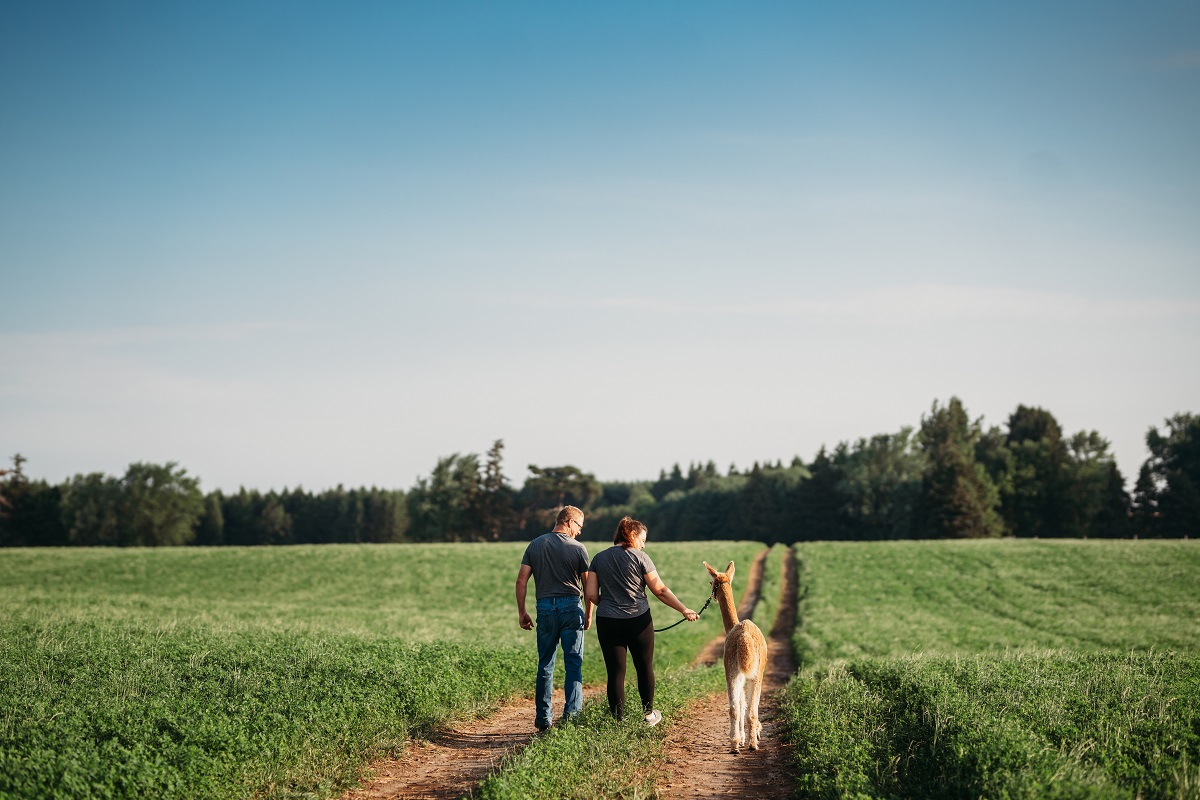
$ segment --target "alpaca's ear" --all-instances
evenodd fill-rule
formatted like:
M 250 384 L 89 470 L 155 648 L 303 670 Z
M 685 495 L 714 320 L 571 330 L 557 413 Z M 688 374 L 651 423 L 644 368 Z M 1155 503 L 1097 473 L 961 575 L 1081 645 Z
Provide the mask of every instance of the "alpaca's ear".
M 719 573 L 705 561 L 703 564 L 708 572 L 713 578 L 717 577 Z
M 733 561 L 730 561 L 726 571 L 726 575 L 728 579 L 732 582 L 734 576 L 734 572 L 735 566 Z

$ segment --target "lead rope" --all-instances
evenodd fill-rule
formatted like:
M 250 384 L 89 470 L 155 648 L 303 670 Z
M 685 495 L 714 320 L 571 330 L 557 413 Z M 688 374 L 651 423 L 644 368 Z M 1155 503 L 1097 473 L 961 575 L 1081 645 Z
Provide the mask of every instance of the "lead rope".
M 716 591 L 716 587 L 714 583 L 713 591 L 700 610 L 697 614 L 698 619 L 714 598 Z M 655 632 L 663 632 L 671 629 L 686 621 L 686 616 L 684 618 L 669 626 L 659 629 L 654 629 Z

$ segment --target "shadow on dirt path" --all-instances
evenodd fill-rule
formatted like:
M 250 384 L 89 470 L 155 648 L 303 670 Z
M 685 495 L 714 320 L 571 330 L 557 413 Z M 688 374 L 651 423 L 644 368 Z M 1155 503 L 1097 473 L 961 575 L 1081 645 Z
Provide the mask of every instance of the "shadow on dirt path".
M 789 549 L 785 559 L 784 590 L 777 617 L 768 639 L 768 663 L 760 709 L 763 728 L 760 750 L 732 754 L 729 739 L 728 699 L 725 692 L 713 694 L 688 708 L 688 717 L 672 727 L 667 737 L 666 777 L 660 780 L 657 788 L 660 798 L 791 798 L 795 789 L 790 749 L 781 741 L 778 696 L 795 670 L 790 638 L 794 627 L 797 584 L 795 558 Z M 724 641 L 722 636 L 702 654 L 712 660 L 701 663 L 716 663 L 722 659 Z M 744 598 L 739 607 L 739 616 L 744 618 L 754 606 Z M 757 573 L 752 573 L 752 579 L 761 582 L 761 562 L 766 552 L 756 560 Z

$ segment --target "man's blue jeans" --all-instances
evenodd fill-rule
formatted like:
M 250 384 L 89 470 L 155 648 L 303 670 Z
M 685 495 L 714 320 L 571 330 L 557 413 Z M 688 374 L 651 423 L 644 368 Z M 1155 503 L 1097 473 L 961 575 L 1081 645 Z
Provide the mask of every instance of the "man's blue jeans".
M 535 726 L 540 728 L 549 727 L 553 721 L 552 701 L 553 691 L 553 676 L 559 642 L 563 647 L 565 674 L 565 699 L 564 716 L 568 717 L 579 713 L 582 706 L 582 660 L 584 644 L 584 615 L 581 599 L 577 597 L 555 597 L 536 600 L 537 619 L 536 626 L 539 659 L 536 684 L 536 705 Z

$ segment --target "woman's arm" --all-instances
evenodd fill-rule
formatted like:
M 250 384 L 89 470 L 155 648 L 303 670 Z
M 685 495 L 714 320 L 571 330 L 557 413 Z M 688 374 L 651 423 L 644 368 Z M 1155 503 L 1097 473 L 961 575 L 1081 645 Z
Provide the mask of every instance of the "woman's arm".
M 599 596 L 598 579 L 595 572 L 587 572 L 585 575 L 584 592 L 585 600 L 595 605 L 599 603 Z
M 684 605 L 662 581 L 656 570 L 645 575 L 647 587 L 660 601 L 679 612 L 690 621 L 698 620 L 698 614 Z

